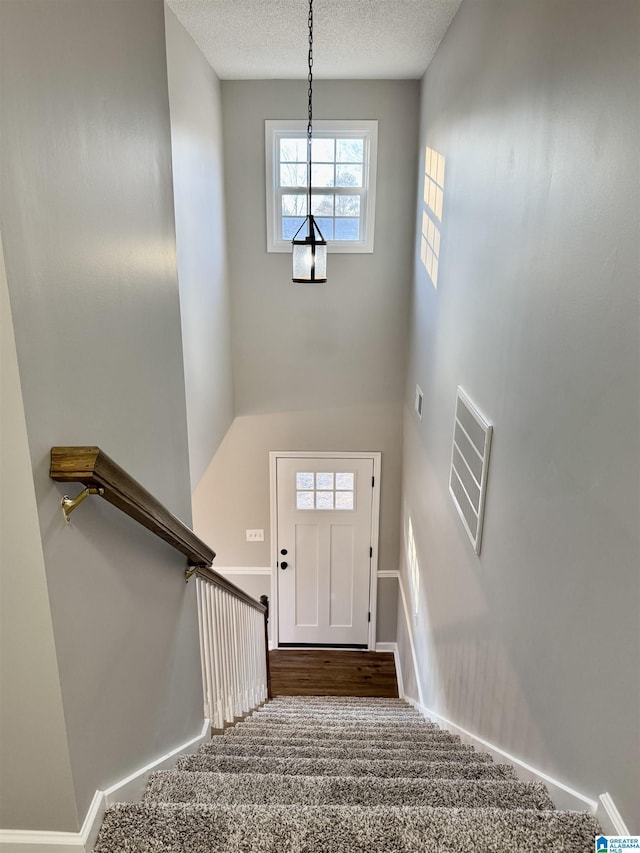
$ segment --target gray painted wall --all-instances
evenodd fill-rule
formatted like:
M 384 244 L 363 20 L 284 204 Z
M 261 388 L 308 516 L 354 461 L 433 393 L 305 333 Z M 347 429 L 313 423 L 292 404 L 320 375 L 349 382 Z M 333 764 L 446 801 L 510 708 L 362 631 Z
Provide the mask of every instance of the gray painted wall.
M 266 253 L 264 119 L 305 118 L 307 82 L 281 81 L 226 81 L 222 82 L 228 228 L 232 289 L 233 348 L 236 413 L 240 415 L 330 409 L 397 402 L 403 398 L 401 385 L 406 361 L 406 332 L 411 268 L 412 216 L 415 182 L 418 94 L 418 81 L 317 81 L 314 85 L 314 117 L 318 119 L 378 119 L 379 125 L 375 251 L 371 254 L 331 254 L 328 284 L 319 288 L 292 285 L 290 254 Z
M 301 81 L 222 81 L 228 233 L 231 283 L 236 420 L 194 494 L 194 526 L 201 536 L 215 544 L 220 566 L 269 566 L 269 450 L 382 450 L 380 568 L 397 566 L 401 447 L 401 411 L 405 366 L 415 182 L 418 99 L 418 81 L 319 81 L 314 86 L 314 117 L 379 119 L 375 252 L 371 254 L 330 255 L 328 284 L 319 288 L 292 285 L 290 254 L 266 253 L 264 119 L 297 118 L 304 115 L 306 84 Z M 265 543 L 245 543 L 245 528 L 265 528 Z
M 82 0 L 10 0 L 3 2 L 1 43 L 3 188 L 0 209 L 14 327 L 78 817 L 82 821 L 96 789 L 106 787 L 199 733 L 202 723 L 202 700 L 194 586 L 183 583 L 184 558 L 106 503 L 94 498 L 82 504 L 67 529 L 58 504 L 63 493 L 80 490 L 54 484 L 48 477 L 49 447 L 59 444 L 98 444 L 184 521 L 191 522 L 184 382 L 171 184 L 171 155 L 162 0 L 141 0 L 135 3 L 87 3 Z M 43 823 L 51 805 L 32 802 L 33 821 Z M 77 823 L 67 808 L 59 829 L 77 830 Z M 23 743 L 31 763 L 39 740 Z
M 419 613 L 414 626 L 421 686 L 427 706 L 593 798 L 609 790 L 633 831 L 640 831 L 639 695 L 640 463 L 638 259 L 638 4 L 634 2 L 464 2 L 423 80 L 420 147 L 431 146 L 446 157 L 440 276 L 436 291 L 420 263 L 418 238 L 405 424 L 403 524 L 412 518 L 420 570 Z M 456 385 L 461 384 L 495 425 L 482 552 L 476 559 L 446 490 Z M 413 686 L 405 625 L 399 635 L 406 684 Z M 415 381 L 425 390 L 423 422 L 412 413 Z M 417 215 L 419 236 L 423 206 L 419 201 Z M 404 586 L 410 590 L 403 558 Z
M 231 363 L 230 318 L 224 202 L 220 82 L 202 54 L 169 7 L 165 9 L 177 257 L 182 327 L 191 482 L 194 490 L 233 419 L 233 385 Z
M 380 552 L 379 568 L 395 568 L 397 564 L 402 430 L 397 403 L 385 406 L 338 408 L 332 411 L 283 412 L 278 414 L 236 418 L 193 496 L 193 527 L 200 537 L 215 544 L 217 554 L 216 564 L 222 566 L 271 566 L 269 451 L 276 449 L 315 451 L 369 449 L 382 451 Z M 395 619 L 396 599 L 388 588 L 379 586 L 378 615 L 387 612 L 386 623 Z M 264 542 L 246 542 L 245 530 L 262 527 L 266 536 Z M 378 640 L 395 639 L 378 633 Z
M 13 828 L 61 830 L 78 824 L 47 588 L 16 352 L 2 249 L 0 244 L 0 483 L 0 668 L 0 828 Z M 33 807 L 34 801 L 43 807 L 36 812 Z

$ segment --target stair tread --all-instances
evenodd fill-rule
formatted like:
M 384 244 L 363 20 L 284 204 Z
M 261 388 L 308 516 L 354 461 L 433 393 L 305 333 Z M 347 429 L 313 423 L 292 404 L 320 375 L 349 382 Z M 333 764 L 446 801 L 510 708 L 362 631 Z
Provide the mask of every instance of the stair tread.
M 235 774 L 189 771 L 161 771 L 151 775 L 145 796 L 145 800 L 183 802 L 265 804 L 306 804 L 310 805 L 337 804 L 371 805 L 492 806 L 502 808 L 531 808 L 553 810 L 554 806 L 543 783 L 512 780 L 466 780 L 387 778 L 344 776 L 284 776 L 276 774 Z
M 402 700 L 310 697 L 281 697 L 201 747 L 198 752 L 178 759 L 175 769 L 151 774 L 142 804 L 118 804 L 107 809 L 94 853 L 265 853 L 339 851 L 343 853 L 407 853 L 431 849 L 446 853 L 540 853 L 591 853 L 599 828 L 595 819 L 586 813 L 557 811 L 543 782 L 520 782 L 512 765 L 494 763 L 490 754 L 480 752 L 417 713 Z
M 413 853 L 417 850 L 438 849 L 452 853 L 509 849 L 510 853 L 538 853 L 541 849 L 558 853 L 591 853 L 598 824 L 586 813 L 519 809 L 374 806 L 263 806 L 147 803 L 119 804 L 107 810 L 94 853 L 108 853 L 115 849 L 131 851 L 166 851 L 186 853 L 232 853 L 250 850 L 272 853 L 287 850 L 339 850 L 343 853 Z

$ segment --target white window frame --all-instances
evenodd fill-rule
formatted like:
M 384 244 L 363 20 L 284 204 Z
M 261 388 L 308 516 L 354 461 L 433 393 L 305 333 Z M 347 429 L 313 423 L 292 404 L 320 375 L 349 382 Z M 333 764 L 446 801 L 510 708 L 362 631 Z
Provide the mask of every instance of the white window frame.
M 378 120 L 313 120 L 313 138 L 329 138 L 335 135 L 343 138 L 351 136 L 364 139 L 363 187 L 359 189 L 362 199 L 360 218 L 362 240 L 326 240 L 330 253 L 373 253 L 374 241 Z M 306 139 L 307 125 L 306 120 L 265 120 L 266 191 L 267 252 L 292 252 L 291 240 L 281 240 L 281 194 L 288 189 L 279 187 L 279 140 L 283 137 L 299 136 Z M 318 192 L 328 189 L 333 192 L 337 188 L 318 188 Z M 353 192 L 353 188 L 344 188 L 345 192 Z

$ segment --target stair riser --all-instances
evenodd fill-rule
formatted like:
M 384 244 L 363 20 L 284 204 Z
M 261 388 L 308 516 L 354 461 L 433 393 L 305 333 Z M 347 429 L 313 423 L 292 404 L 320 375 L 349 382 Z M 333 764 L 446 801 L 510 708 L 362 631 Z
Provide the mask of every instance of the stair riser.
M 301 758 L 316 758 L 342 760 L 346 758 L 368 760 L 381 759 L 395 761 L 413 761 L 417 760 L 432 761 L 458 761 L 471 760 L 483 763 L 492 761 L 492 757 L 486 753 L 480 753 L 454 746 L 444 749 L 416 747 L 409 749 L 384 750 L 382 756 L 380 750 L 363 747 L 347 750 L 334 747 L 259 746 L 252 744 L 243 745 L 238 739 L 231 743 L 213 741 L 203 749 L 203 754 L 250 757 Z
M 234 773 L 269 773 L 285 775 L 320 776 L 348 776 L 388 778 L 434 778 L 457 779 L 515 779 L 515 774 L 511 766 L 467 761 L 413 762 L 312 759 L 286 759 L 210 756 L 201 753 L 178 760 L 176 770 Z
M 382 739 L 388 742 L 400 741 L 418 743 L 440 741 L 455 743 L 459 743 L 460 739 L 455 736 L 434 730 L 397 728 L 392 730 L 382 731 L 365 727 L 342 727 L 338 726 L 326 727 L 290 727 L 282 728 L 266 725 L 260 726 L 242 727 L 238 725 L 225 731 L 224 739 L 269 739 L 289 741 L 295 739 L 303 739 L 308 742 L 321 741 L 343 741 L 341 740 L 377 741 Z
M 152 774 L 143 803 L 109 808 L 94 853 L 284 853 L 291 850 L 312 853 L 411 853 L 430 850 L 451 853 L 592 853 L 597 824 L 589 815 L 555 811 L 543 784 L 518 781 L 511 766 L 494 764 L 488 754 L 477 753 L 399 701 L 313 698 L 278 700 L 200 748 L 198 753 L 180 758 L 175 770 Z
M 330 731 L 348 729 L 366 729 L 373 732 L 379 732 L 384 738 L 388 732 L 403 731 L 410 735 L 417 733 L 427 734 L 439 730 L 426 723 L 402 723 L 392 722 L 384 723 L 373 720 L 339 720 L 300 720 L 296 719 L 286 720 L 279 716 L 271 720 L 255 720 L 249 719 L 237 724 L 236 728 L 240 731 L 251 730 L 261 728 L 282 729 L 285 733 L 287 729 L 303 728 L 313 732 L 318 729 L 322 729 Z
M 312 744 L 319 747 L 331 747 L 345 751 L 356 749 L 376 749 L 383 750 L 406 749 L 461 749 L 469 752 L 473 751 L 473 747 L 460 743 L 460 738 L 435 737 L 423 738 L 419 740 L 376 740 L 371 738 L 356 740 L 351 739 L 326 737 L 313 739 L 308 737 L 257 737 L 243 736 L 230 737 L 226 734 L 214 737 L 212 743 L 240 743 L 258 746 L 295 746 L 306 747 Z
M 382 714 L 342 713 L 326 713 L 313 714 L 307 713 L 253 713 L 245 722 L 255 722 L 284 723 L 299 722 L 306 724 L 320 723 L 324 724 L 333 722 L 352 723 L 388 724 L 411 725 L 428 725 L 424 718 L 417 714 L 407 715 L 390 714 L 386 715 Z

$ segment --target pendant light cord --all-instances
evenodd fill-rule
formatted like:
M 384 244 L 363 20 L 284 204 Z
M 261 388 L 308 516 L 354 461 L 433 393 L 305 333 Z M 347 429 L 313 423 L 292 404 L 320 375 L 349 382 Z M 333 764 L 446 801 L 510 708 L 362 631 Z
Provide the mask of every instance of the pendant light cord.
M 312 90 L 313 76 L 312 70 L 313 66 L 313 0 L 309 0 L 308 28 L 309 32 L 308 40 L 309 44 L 308 57 L 308 115 L 307 138 L 308 181 L 307 211 L 309 219 L 309 236 L 311 236 L 313 227 L 311 215 L 312 161 L 312 98 L 313 94 Z

